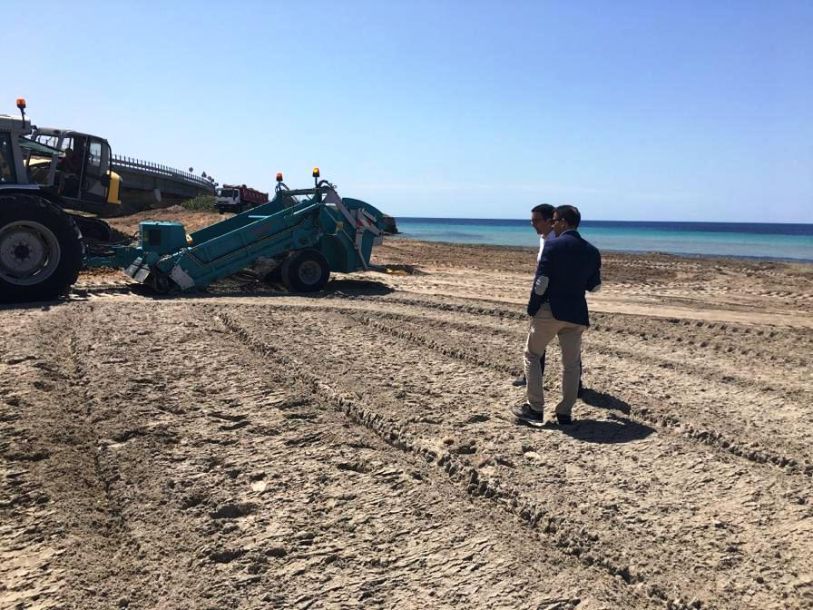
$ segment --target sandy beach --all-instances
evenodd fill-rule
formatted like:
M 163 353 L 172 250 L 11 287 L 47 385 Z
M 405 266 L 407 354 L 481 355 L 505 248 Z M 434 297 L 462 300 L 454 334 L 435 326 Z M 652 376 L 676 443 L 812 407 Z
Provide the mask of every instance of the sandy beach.
M 60 303 L 0 309 L 0 608 L 201 608 L 514 608 L 547 610 L 648 609 L 800 609 L 813 607 L 813 264 L 604 253 L 602 292 L 589 296 L 592 324 L 583 342 L 585 397 L 575 406 L 573 428 L 532 429 L 516 423 L 508 410 L 525 397 L 511 382 L 519 372 L 527 324 L 525 305 L 534 266 L 533 249 L 451 245 L 388 238 L 373 256 L 387 271 L 334 276 L 323 294 L 293 296 L 246 273 L 214 285 L 206 293 L 155 298 L 118 271 L 84 272 L 68 298 Z M 167 210 L 114 221 L 128 235 L 142 218 L 181 219 L 191 231 L 219 219 L 218 215 Z M 550 347 L 545 383 L 552 405 L 559 399 L 559 349 Z

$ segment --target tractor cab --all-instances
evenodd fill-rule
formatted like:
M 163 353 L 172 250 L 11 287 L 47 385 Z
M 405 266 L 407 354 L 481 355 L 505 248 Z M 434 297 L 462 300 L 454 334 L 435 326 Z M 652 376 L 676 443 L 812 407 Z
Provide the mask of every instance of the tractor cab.
M 27 177 L 19 144 L 23 137 L 31 132 L 30 122 L 25 116 L 17 117 L 0 114 L 0 186 L 23 185 L 28 183 Z M 25 102 L 18 100 L 18 106 Z
M 0 128 L 0 184 L 17 184 L 17 172 L 14 153 L 12 147 L 12 139 L 10 131 Z
M 33 183 L 52 189 L 70 204 L 71 208 L 92 212 L 103 212 L 112 204 L 119 204 L 120 177 L 111 170 L 112 153 L 108 142 L 96 136 L 68 130 L 45 128 L 34 128 L 32 136 L 19 140 L 26 157 L 25 165 Z

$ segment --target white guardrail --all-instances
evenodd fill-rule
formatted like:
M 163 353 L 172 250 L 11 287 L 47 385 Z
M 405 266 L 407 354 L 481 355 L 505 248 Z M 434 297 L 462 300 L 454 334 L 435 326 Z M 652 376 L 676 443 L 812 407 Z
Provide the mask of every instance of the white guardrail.
M 199 187 L 203 187 L 214 192 L 214 184 L 206 178 L 170 167 L 159 164 L 123 156 L 112 155 L 112 165 L 126 169 L 135 170 L 147 174 L 167 178 L 181 182 L 190 183 Z

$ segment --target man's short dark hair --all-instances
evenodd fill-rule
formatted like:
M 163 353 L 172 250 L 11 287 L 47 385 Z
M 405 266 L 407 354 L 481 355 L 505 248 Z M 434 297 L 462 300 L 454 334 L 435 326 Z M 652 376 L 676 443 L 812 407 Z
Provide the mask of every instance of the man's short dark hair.
M 559 217 L 563 219 L 570 227 L 576 228 L 580 225 L 581 216 L 579 210 L 575 206 L 569 205 L 562 205 L 555 208 L 555 210 Z
M 551 204 L 543 203 L 532 208 L 531 212 L 540 214 L 544 220 L 549 220 L 552 218 L 555 208 Z

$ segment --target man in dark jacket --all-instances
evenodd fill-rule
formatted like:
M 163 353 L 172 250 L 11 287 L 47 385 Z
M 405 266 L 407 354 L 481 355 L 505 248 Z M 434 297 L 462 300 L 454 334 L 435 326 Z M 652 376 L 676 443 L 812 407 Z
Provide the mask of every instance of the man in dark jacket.
M 601 260 L 599 251 L 580 236 L 577 230 L 581 217 L 577 207 L 566 205 L 557 207 L 553 216 L 555 239 L 546 243 L 538 265 L 526 313 L 532 318 L 524 356 L 527 385 L 527 403 L 514 409 L 515 416 L 525 421 L 542 423 L 544 401 L 541 369 L 539 361 L 548 343 L 555 337 L 559 338 L 563 362 L 562 400 L 554 410 L 559 425 L 572 424 L 571 411 L 576 401 L 580 374 L 581 335 L 590 326 L 585 291 L 597 292 L 601 284 L 600 272 Z

